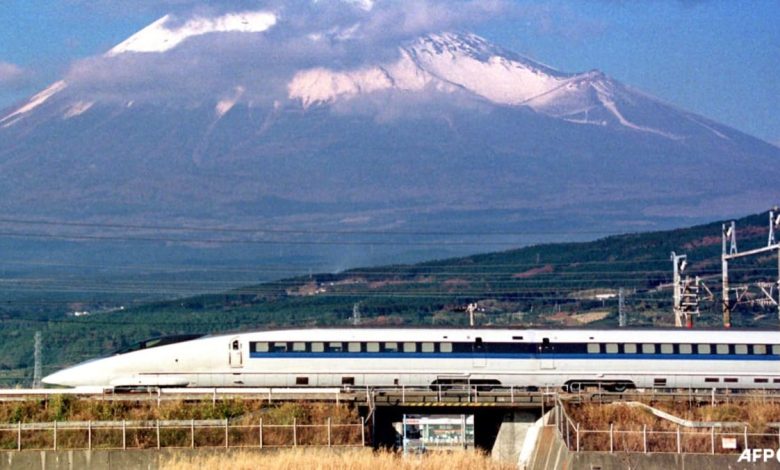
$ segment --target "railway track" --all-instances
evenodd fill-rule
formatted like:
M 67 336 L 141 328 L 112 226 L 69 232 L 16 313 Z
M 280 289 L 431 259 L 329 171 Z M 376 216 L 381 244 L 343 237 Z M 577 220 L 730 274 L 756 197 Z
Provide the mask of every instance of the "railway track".
M 236 398 L 271 402 L 302 401 L 347 403 L 363 406 L 469 406 L 536 407 L 551 405 L 557 399 L 574 403 L 606 403 L 634 401 L 712 403 L 753 400 L 780 403 L 780 391 L 692 390 L 659 391 L 655 389 L 635 390 L 619 393 L 591 389 L 575 393 L 565 393 L 557 391 L 530 391 L 513 387 L 482 390 L 477 387 L 452 388 L 408 387 L 380 388 L 311 388 L 297 387 L 285 388 L 271 387 L 264 388 L 157 388 L 140 391 L 118 392 L 96 388 L 48 389 L 0 389 L 0 402 L 6 402 L 47 399 L 58 395 L 71 396 L 79 400 L 123 401 L 142 402 L 223 400 Z

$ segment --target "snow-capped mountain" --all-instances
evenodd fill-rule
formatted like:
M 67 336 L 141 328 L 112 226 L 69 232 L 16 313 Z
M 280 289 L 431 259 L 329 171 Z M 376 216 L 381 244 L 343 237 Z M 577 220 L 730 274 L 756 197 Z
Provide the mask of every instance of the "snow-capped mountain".
M 538 113 L 575 123 L 604 126 L 613 124 L 674 139 L 684 139 L 673 130 L 627 119 L 624 110 L 640 102 L 663 105 L 652 98 L 630 89 L 597 71 L 575 74 L 562 72 L 500 48 L 473 34 L 442 33 L 427 35 L 400 47 L 396 61 L 343 70 L 317 67 L 297 71 L 288 82 L 288 99 L 301 102 L 304 108 L 386 91 L 419 92 L 432 89 L 444 93 L 464 92 L 497 105 L 530 108 Z M 111 57 L 129 53 L 164 53 L 190 38 L 216 32 L 262 32 L 274 26 L 277 18 L 267 11 L 227 15 L 213 19 L 198 18 L 175 27 L 167 25 L 172 19 L 166 15 L 108 51 L 104 56 Z M 8 127 L 67 87 L 67 82 L 60 80 L 18 108 L 0 118 L 0 125 Z M 82 99 L 71 99 L 61 111 L 64 119 L 85 113 L 96 102 Z M 238 102 L 246 87 L 240 84 L 229 97 L 218 100 L 214 108 L 219 118 Z M 692 117 L 691 121 L 721 136 L 716 130 Z
M 429 85 L 443 91 L 465 90 L 496 104 L 505 105 L 521 105 L 537 96 L 542 95 L 563 85 L 575 75 L 563 74 L 529 60 L 500 50 L 482 38 L 472 34 L 462 34 L 445 33 L 427 35 L 399 49 L 399 59 L 393 63 L 373 65 L 359 69 L 342 71 L 320 68 L 302 71 L 296 74 L 289 86 L 290 97 L 299 99 L 306 105 L 321 102 L 331 102 L 340 98 L 350 98 L 357 94 L 390 89 L 409 91 L 418 91 Z
M 432 33 L 397 45 L 393 52 L 353 63 L 307 55 L 298 67 L 282 70 L 271 52 L 230 50 L 235 67 L 204 67 L 200 75 L 209 81 L 203 92 L 176 101 L 177 85 L 218 53 L 210 52 L 184 62 L 185 73 L 161 85 L 177 69 L 166 64 L 219 42 L 254 45 L 235 35 L 259 35 L 267 42 L 284 21 L 269 11 L 179 21 L 165 16 L 107 52 L 103 58 L 120 70 L 152 57 L 151 78 L 136 89 L 156 87 L 168 94 L 142 95 L 125 94 L 126 82 L 115 84 L 101 74 L 100 89 L 85 86 L 68 76 L 0 115 L 0 213 L 93 219 L 124 217 L 133 220 L 185 220 L 307 227 L 383 228 L 471 230 L 478 228 L 526 229 L 533 218 L 542 230 L 557 226 L 552 215 L 568 214 L 578 228 L 593 223 L 605 230 L 632 230 L 627 224 L 639 219 L 667 225 L 690 222 L 678 217 L 704 218 L 763 209 L 777 199 L 780 149 L 698 115 L 686 112 L 623 84 L 598 71 L 565 73 L 498 47 L 476 35 L 465 33 Z M 294 54 L 352 40 L 361 30 L 353 28 L 310 35 L 295 44 Z M 271 59 L 253 63 L 263 53 Z

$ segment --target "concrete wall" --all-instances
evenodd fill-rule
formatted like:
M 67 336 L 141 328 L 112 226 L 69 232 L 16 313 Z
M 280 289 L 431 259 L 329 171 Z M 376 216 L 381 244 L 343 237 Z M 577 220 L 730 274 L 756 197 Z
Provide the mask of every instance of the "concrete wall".
M 698 470 L 702 469 L 709 470 L 723 469 L 736 470 L 776 470 L 780 469 L 780 465 L 777 461 L 765 463 L 737 463 L 739 455 L 674 454 L 650 454 L 616 453 L 612 454 L 604 453 L 572 453 L 570 469 L 615 470 L 633 469 L 662 470 L 672 469 L 689 470 Z
M 160 463 L 174 456 L 180 460 L 187 460 L 195 456 L 206 456 L 214 454 L 229 459 L 234 452 L 253 452 L 253 449 L 148 449 L 146 450 L 80 450 L 44 451 L 0 452 L 0 470 L 141 470 L 155 470 L 160 468 Z M 263 452 L 259 449 L 254 451 Z
M 519 411 L 513 411 L 505 414 L 500 426 L 494 443 L 491 450 L 491 457 L 496 460 L 508 463 L 514 463 L 518 462 L 518 458 L 529 430 L 534 424 L 538 417 L 535 413 Z

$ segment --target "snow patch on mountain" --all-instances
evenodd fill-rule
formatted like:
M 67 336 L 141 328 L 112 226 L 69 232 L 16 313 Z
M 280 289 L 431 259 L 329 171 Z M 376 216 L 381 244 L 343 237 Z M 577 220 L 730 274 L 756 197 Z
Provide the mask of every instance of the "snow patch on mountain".
M 63 117 L 64 119 L 68 119 L 82 114 L 89 110 L 94 104 L 94 102 L 81 101 L 77 101 L 68 108 Z
M 274 26 L 278 20 L 275 14 L 263 11 L 232 13 L 214 18 L 196 17 L 177 27 L 171 26 L 172 18 L 169 14 L 164 16 L 130 37 L 107 52 L 106 56 L 110 57 L 129 52 L 143 53 L 162 52 L 173 49 L 188 38 L 214 32 L 263 32 Z
M 421 69 L 442 80 L 462 87 L 497 104 L 516 105 L 559 85 L 569 77 L 539 64 L 534 64 L 528 59 L 518 60 L 519 56 L 514 57 L 494 46 L 479 36 L 472 34 L 443 33 L 424 36 L 411 45 L 408 49 L 414 61 Z
M 500 50 L 478 36 L 471 34 L 442 33 L 428 35 L 399 50 L 399 59 L 391 64 L 368 66 L 351 70 L 338 71 L 322 67 L 316 67 L 296 73 L 288 86 L 289 98 L 300 100 L 305 107 L 318 103 L 330 103 L 339 98 L 349 98 L 364 93 L 390 89 L 406 91 L 418 91 L 428 86 L 434 86 L 437 90 L 453 92 L 459 89 L 465 89 L 496 104 L 507 105 L 519 105 L 564 83 L 570 77 L 540 64 L 533 64 L 530 60 L 502 55 Z
M 415 64 L 406 50 L 400 50 L 401 58 L 390 65 L 366 67 L 345 71 L 335 71 L 321 66 L 296 73 L 288 85 L 288 95 L 290 99 L 299 100 L 305 108 L 318 103 L 330 103 L 340 98 L 349 98 L 364 94 L 391 89 L 403 91 L 419 91 L 429 86 L 433 86 L 437 90 L 450 92 L 455 91 L 456 87 L 435 77 Z
M 605 86 L 603 82 L 594 82 L 593 86 L 597 93 L 598 98 L 601 104 L 616 117 L 621 125 L 635 130 L 652 133 L 671 139 L 679 139 L 682 137 L 649 127 L 639 125 L 632 122 L 625 118 L 618 108 L 610 89 Z
M 733 140 L 713 127 L 704 123 L 699 119 L 695 118 L 689 115 L 686 117 L 691 121 L 698 125 L 707 129 L 720 138 L 726 140 Z
M 233 107 L 241 97 L 245 91 L 245 87 L 239 86 L 234 89 L 234 93 L 232 97 L 223 99 L 216 104 L 215 108 L 218 118 L 220 118 L 233 108 Z
M 65 81 L 61 80 L 56 82 L 47 88 L 30 98 L 26 104 L 1 119 L 0 118 L 0 123 L 4 127 L 8 127 L 23 117 L 24 114 L 28 113 L 45 102 L 55 94 L 65 89 L 67 85 Z

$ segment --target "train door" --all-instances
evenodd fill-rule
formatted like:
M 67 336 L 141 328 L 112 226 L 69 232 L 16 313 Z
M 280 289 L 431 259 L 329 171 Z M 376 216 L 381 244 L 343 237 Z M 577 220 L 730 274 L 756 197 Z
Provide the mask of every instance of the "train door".
M 242 345 L 241 341 L 237 338 L 232 338 L 229 343 L 229 363 L 230 367 L 235 368 L 239 368 L 243 367 L 243 362 Z
M 487 353 L 485 345 L 483 342 L 481 337 L 476 337 L 473 346 L 473 350 L 472 363 L 473 367 L 477 367 L 481 368 L 486 366 L 486 353 Z
M 550 339 L 546 337 L 542 339 L 542 343 L 538 347 L 540 369 L 555 369 L 555 365 L 554 354 L 555 350 L 554 346 L 550 341 Z

